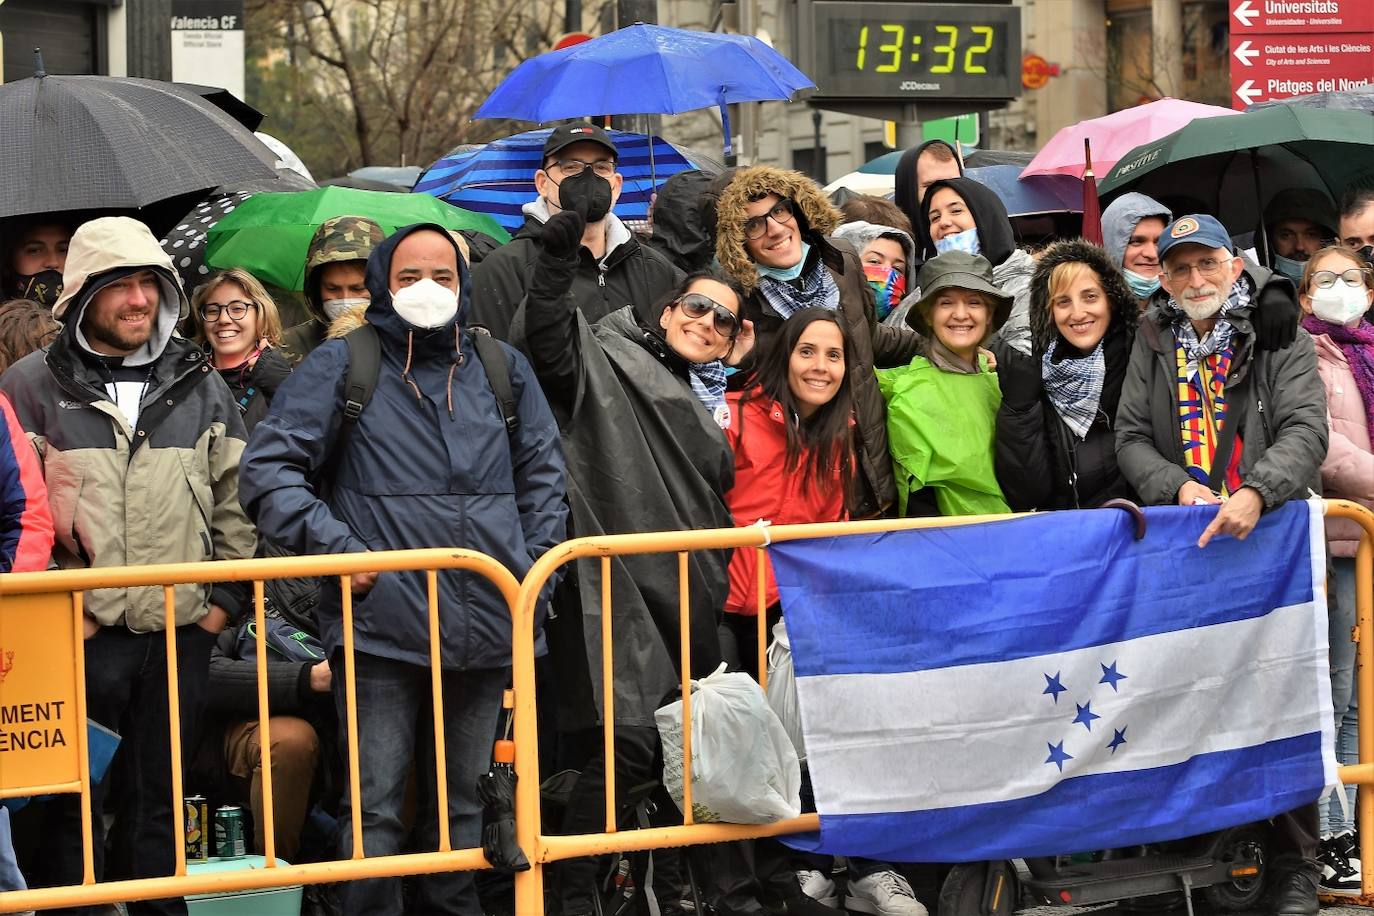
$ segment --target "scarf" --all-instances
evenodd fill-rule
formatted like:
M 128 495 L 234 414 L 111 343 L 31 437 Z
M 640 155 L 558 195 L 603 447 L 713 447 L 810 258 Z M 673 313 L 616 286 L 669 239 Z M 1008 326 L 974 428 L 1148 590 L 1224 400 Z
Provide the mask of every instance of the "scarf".
M 727 383 L 727 374 L 722 360 L 717 360 L 705 363 L 689 363 L 689 382 L 693 392 L 717 424 L 723 429 L 729 427 L 729 411 L 724 397 Z
M 777 280 L 762 272 L 759 277 L 759 288 L 768 304 L 781 318 L 787 319 L 794 313 L 808 307 L 819 306 L 831 311 L 838 309 L 840 302 L 840 292 L 832 276 L 819 258 L 809 273 L 802 274 L 800 289 L 790 283 Z
M 1106 364 L 1103 341 L 1099 341 L 1094 350 L 1086 357 L 1066 357 L 1056 361 L 1052 358 L 1055 347 L 1042 356 L 1042 377 L 1047 396 L 1065 424 L 1081 439 L 1085 438 L 1097 416 L 1106 378 Z
M 1374 325 L 1363 319 L 1353 328 L 1324 321 L 1313 315 L 1306 315 L 1301 324 L 1311 335 L 1325 334 L 1335 342 L 1347 360 L 1365 409 L 1367 419 L 1374 416 Z
M 1173 329 L 1176 341 L 1177 391 L 1181 440 L 1185 458 L 1185 468 L 1194 480 L 1209 486 L 1213 462 L 1227 415 L 1225 387 L 1234 354 L 1232 340 L 1234 328 L 1224 317 L 1250 303 L 1248 287 L 1242 277 L 1234 286 L 1211 333 L 1199 340 L 1191 322 L 1172 299 L 1165 305 L 1165 312 L 1173 317 Z M 1222 483 L 1222 494 L 1234 492 L 1240 487 L 1239 465 L 1243 447 L 1238 433 Z

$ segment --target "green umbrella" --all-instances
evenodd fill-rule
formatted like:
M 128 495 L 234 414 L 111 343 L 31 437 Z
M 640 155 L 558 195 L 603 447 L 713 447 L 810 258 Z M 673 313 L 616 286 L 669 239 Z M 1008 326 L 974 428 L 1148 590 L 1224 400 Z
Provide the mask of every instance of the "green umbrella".
M 1367 186 L 1374 182 L 1374 117 L 1364 111 L 1320 109 L 1281 105 L 1238 115 L 1198 119 L 1159 140 L 1139 146 L 1122 156 L 1098 187 L 1105 200 L 1128 190 L 1143 193 L 1175 207 L 1175 215 L 1197 208 L 1215 215 L 1234 235 L 1259 229 L 1264 205 L 1279 192 L 1291 188 L 1321 189 L 1335 202 L 1348 187 Z
M 331 186 L 309 191 L 256 194 L 218 221 L 208 232 L 205 262 L 215 268 L 243 267 L 262 281 L 285 289 L 302 290 L 308 246 L 318 226 L 330 218 L 347 215 L 367 217 L 377 222 L 388 236 L 402 227 L 417 223 L 434 223 L 451 230 L 470 230 L 483 233 L 504 244 L 511 237 L 492 217 L 462 209 L 424 193 L 390 193 Z

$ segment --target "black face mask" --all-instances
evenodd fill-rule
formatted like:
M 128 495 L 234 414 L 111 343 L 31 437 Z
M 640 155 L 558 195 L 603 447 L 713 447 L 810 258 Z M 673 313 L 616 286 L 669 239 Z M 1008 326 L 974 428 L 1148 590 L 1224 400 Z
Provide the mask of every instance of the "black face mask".
M 559 186 L 559 199 L 561 209 L 577 212 L 589 223 L 599 222 L 610 212 L 612 204 L 612 189 L 609 181 L 595 174 L 591 168 L 585 168 L 579 175 L 565 178 Z
M 1355 253 L 1363 258 L 1369 266 L 1374 267 L 1374 246 L 1367 245 L 1358 249 L 1357 248 Z
M 18 275 L 15 282 L 15 292 L 18 297 L 33 300 L 51 309 L 59 299 L 63 288 L 63 275 L 59 270 L 48 269 L 32 275 Z

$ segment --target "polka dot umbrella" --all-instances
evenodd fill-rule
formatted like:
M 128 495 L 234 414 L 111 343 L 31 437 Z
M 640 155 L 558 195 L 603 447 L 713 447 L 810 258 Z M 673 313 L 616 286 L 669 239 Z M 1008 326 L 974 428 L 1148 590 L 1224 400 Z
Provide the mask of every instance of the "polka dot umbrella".
M 190 293 L 213 272 L 204 262 L 204 249 L 209 228 L 251 196 L 249 191 L 217 191 L 213 192 L 197 205 L 161 239 L 162 248 L 169 255 L 185 289 Z

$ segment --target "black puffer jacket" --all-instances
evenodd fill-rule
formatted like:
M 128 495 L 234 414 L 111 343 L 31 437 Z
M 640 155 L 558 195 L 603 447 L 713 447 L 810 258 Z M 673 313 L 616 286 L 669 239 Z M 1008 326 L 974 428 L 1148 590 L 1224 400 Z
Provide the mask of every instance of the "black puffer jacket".
M 997 415 L 996 466 L 998 481 L 1011 508 L 1018 511 L 1095 507 L 1114 497 L 1134 498 L 1134 493 L 1117 466 L 1115 450 L 1115 418 L 1136 325 L 1136 301 L 1104 249 L 1078 238 L 1053 244 L 1041 256 L 1031 282 L 1030 320 L 1033 353 L 1028 357 L 1001 341 L 995 346 L 1004 396 Z M 1096 419 L 1084 438 L 1078 437 L 1063 421 L 1044 390 L 1040 379 L 1043 354 L 1053 348 L 1054 359 L 1079 356 L 1059 334 L 1050 309 L 1049 286 L 1054 269 L 1061 264 L 1084 263 L 1098 275 L 1111 307 L 1111 320 L 1104 342 L 1106 376 Z

